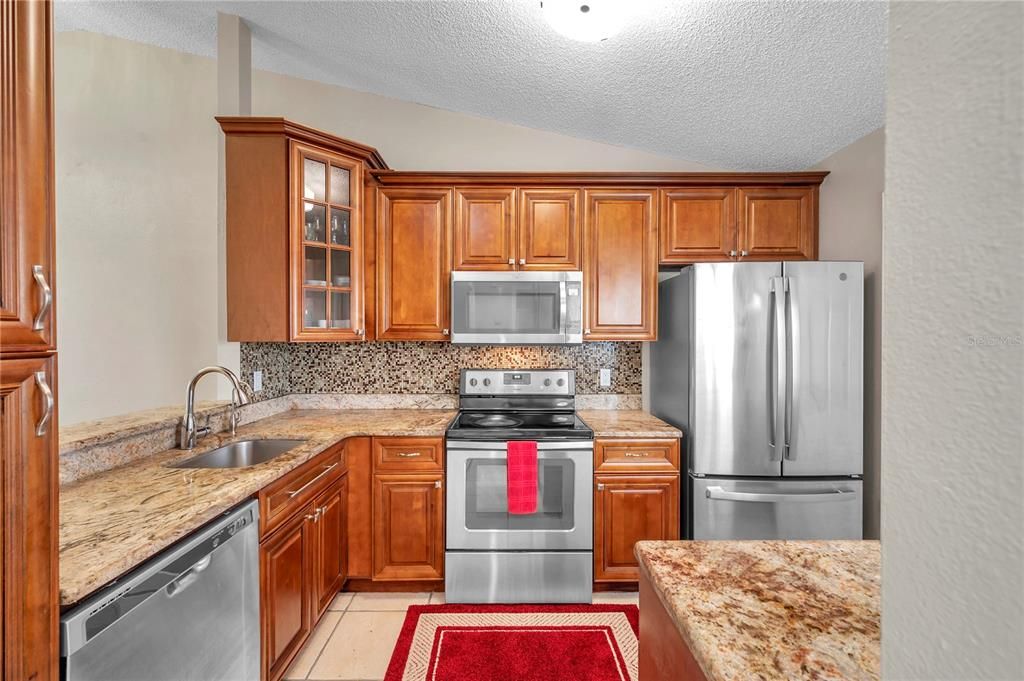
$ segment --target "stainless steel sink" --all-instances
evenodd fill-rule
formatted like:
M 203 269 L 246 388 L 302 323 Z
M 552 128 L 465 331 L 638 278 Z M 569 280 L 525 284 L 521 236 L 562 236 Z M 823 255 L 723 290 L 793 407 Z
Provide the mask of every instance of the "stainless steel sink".
M 267 462 L 305 443 L 305 440 L 295 439 L 264 439 L 260 440 L 243 440 L 219 447 L 203 454 L 170 466 L 177 468 L 242 468 Z

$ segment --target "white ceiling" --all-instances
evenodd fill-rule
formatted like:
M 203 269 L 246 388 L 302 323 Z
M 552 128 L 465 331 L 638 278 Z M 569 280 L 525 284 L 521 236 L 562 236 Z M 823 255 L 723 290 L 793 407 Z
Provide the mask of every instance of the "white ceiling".
M 887 2 L 708 2 L 693 0 L 621 0 L 648 3 L 648 9 L 617 35 L 601 43 L 576 43 L 552 31 L 543 19 L 538 0 L 457 0 L 313 2 L 126 2 L 62 0 L 55 9 L 56 29 L 92 31 L 208 56 L 216 53 L 216 12 L 239 14 L 252 27 L 254 67 L 531 127 L 636 148 L 725 169 L 790 170 L 807 168 L 884 123 Z

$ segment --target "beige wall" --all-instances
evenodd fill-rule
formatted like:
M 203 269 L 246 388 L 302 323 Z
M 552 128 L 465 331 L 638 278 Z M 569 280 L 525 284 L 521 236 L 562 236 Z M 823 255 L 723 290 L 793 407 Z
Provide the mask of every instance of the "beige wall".
M 858 260 L 864 262 L 865 278 L 864 323 L 865 340 L 864 349 L 864 457 L 865 500 L 864 521 L 865 538 L 879 537 L 879 519 L 881 384 L 881 335 L 882 195 L 884 184 L 885 142 L 884 129 L 879 129 L 842 149 L 819 163 L 816 168 L 831 171 L 820 189 L 820 259 L 825 260 Z
M 890 7 L 886 144 L 885 227 L 883 235 L 882 400 L 882 672 L 885 679 L 1024 679 L 1024 394 L 1024 144 L 1024 3 L 894 3 Z
M 185 383 L 195 370 L 216 360 L 217 322 L 217 126 L 211 118 L 216 96 L 216 72 L 212 60 L 78 32 L 58 34 L 55 43 L 55 93 L 58 332 L 61 422 L 66 425 L 108 415 L 183 402 Z M 214 394 L 206 385 L 203 397 Z
M 84 32 L 58 33 L 55 44 L 58 295 L 61 417 L 64 424 L 153 407 L 183 403 L 184 384 L 199 367 L 218 361 L 218 324 L 217 157 L 222 138 L 213 117 L 217 106 L 216 67 L 212 59 Z M 408 169 L 700 170 L 701 166 L 680 160 L 502 123 L 288 77 L 256 71 L 253 80 L 253 113 L 282 116 L 377 146 L 393 168 Z M 204 396 L 214 396 L 213 380 L 200 388 Z

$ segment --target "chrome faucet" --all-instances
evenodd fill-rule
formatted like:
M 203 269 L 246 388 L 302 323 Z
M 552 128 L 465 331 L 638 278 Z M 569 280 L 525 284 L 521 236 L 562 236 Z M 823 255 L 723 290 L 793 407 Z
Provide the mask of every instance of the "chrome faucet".
M 233 386 L 230 418 L 231 432 L 233 437 L 238 422 L 237 407 L 251 403 L 245 385 L 233 372 L 223 366 L 212 366 L 201 369 L 190 381 L 187 388 L 185 411 L 179 430 L 179 448 L 186 450 L 190 450 L 194 448 L 198 437 L 204 436 L 210 432 L 210 427 L 206 426 L 197 429 L 196 425 L 194 405 L 195 401 L 195 388 L 201 378 L 207 374 L 218 373 L 224 376 L 231 382 Z

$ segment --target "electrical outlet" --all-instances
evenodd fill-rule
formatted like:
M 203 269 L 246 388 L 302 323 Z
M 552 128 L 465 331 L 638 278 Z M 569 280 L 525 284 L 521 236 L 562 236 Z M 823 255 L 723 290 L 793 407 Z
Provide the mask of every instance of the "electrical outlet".
M 599 383 L 600 387 L 611 387 L 611 369 L 605 368 L 599 369 Z
M 258 392 L 262 390 L 262 371 L 258 370 L 253 372 L 252 387 L 254 392 Z

